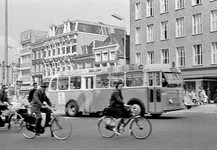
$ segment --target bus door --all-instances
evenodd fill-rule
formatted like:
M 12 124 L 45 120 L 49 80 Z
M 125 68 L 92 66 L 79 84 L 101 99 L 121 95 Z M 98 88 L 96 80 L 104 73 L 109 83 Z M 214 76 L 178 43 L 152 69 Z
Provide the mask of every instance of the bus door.
M 147 75 L 148 81 L 148 89 L 147 96 L 149 97 L 147 97 L 149 109 L 149 113 L 152 114 L 157 114 L 162 113 L 162 109 L 161 92 L 161 86 L 160 82 L 161 76 L 161 72 L 148 72 L 148 77 Z
M 93 100 L 93 82 L 94 84 L 93 80 L 93 76 L 87 76 L 89 77 L 84 77 L 85 82 L 83 83 L 85 83 L 84 94 L 84 112 L 91 112 L 91 107 Z

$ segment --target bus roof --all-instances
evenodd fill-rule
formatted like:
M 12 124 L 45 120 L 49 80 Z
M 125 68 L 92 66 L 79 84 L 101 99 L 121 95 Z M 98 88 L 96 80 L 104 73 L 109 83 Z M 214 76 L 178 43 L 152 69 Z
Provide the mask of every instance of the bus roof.
M 130 65 L 125 65 L 113 66 L 107 67 L 93 68 L 83 69 L 68 71 L 61 71 L 57 74 L 53 76 L 52 77 L 52 78 L 56 78 L 60 76 L 79 75 L 95 74 L 102 73 L 110 73 L 114 72 L 129 71 L 135 71 L 144 70 L 148 72 L 155 71 L 172 72 L 176 72 L 181 73 L 181 70 L 179 68 L 173 67 L 169 64 L 154 64 L 142 65 L 132 64 Z

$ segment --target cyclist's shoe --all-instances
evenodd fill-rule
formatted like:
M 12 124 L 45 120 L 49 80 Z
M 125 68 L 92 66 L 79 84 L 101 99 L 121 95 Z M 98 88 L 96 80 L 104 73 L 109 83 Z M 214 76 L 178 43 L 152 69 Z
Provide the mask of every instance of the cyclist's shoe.
M 113 128 L 114 133 L 118 136 L 121 134 L 117 131 L 117 129 L 116 128 Z

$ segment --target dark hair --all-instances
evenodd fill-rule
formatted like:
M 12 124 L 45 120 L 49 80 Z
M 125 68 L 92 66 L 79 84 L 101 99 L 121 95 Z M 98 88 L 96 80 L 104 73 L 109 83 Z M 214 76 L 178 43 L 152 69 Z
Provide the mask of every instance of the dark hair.
M 115 88 L 117 89 L 120 84 L 124 84 L 123 83 L 122 81 L 118 81 L 116 84 Z
M 33 87 L 35 85 L 37 85 L 37 83 L 33 83 Z

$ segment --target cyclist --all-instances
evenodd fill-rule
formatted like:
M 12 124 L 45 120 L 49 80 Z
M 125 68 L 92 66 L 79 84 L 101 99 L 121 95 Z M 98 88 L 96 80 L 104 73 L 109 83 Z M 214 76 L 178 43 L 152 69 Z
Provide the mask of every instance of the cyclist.
M 32 101 L 34 93 L 37 89 L 37 83 L 33 83 L 33 89 L 30 90 L 28 98 L 29 103 Z
M 9 104 L 10 105 L 12 105 L 9 100 L 7 96 L 7 94 L 5 90 L 8 88 L 4 85 L 2 85 L 2 89 L 0 91 L 0 111 L 3 111 L 7 109 L 7 106 L 4 104 L 5 102 Z M 5 121 L 7 124 L 9 120 L 9 116 L 5 116 Z M 3 120 L 0 120 L 0 124 L 1 122 Z
M 115 128 L 113 128 L 113 130 L 117 135 L 121 135 L 120 134 L 117 129 L 118 124 L 123 121 L 123 120 L 125 117 L 129 117 L 130 115 L 130 111 L 128 111 L 127 106 L 130 107 L 124 103 L 122 93 L 122 89 L 123 85 L 124 85 L 122 81 L 118 81 L 116 84 L 115 89 L 112 94 L 110 100 L 111 113 L 113 117 L 118 118 L 117 123 Z
M 41 88 L 35 91 L 33 97 L 33 98 L 30 104 L 31 104 L 31 109 L 32 113 L 35 113 L 38 119 L 37 120 L 37 126 L 40 127 L 41 127 L 41 123 L 42 119 L 41 112 L 45 113 L 46 114 L 45 127 L 50 127 L 50 124 L 49 123 L 51 119 L 51 110 L 49 108 L 45 107 L 43 107 L 43 103 L 45 102 L 50 106 L 52 106 L 52 104 L 49 99 L 46 95 L 45 91 L 47 86 L 46 83 L 42 83 Z

